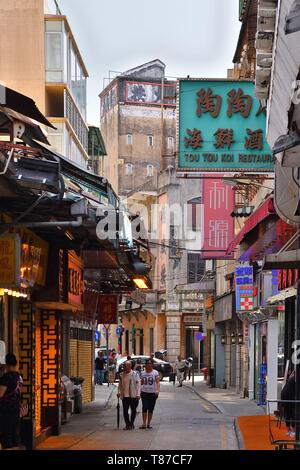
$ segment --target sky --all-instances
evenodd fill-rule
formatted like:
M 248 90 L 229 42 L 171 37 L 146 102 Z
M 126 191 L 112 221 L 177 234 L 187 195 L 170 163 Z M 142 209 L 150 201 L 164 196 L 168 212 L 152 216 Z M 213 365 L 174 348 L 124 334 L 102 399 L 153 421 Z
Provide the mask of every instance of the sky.
M 170 77 L 184 77 L 211 78 L 226 77 L 228 68 L 232 68 L 232 61 L 236 47 L 241 24 L 238 20 L 238 0 L 152 0 L 148 2 L 140 0 L 58 0 L 62 13 L 67 16 L 90 76 L 88 80 L 88 124 L 99 125 L 99 94 L 107 83 L 107 77 L 117 75 L 108 71 L 122 72 L 157 58 L 166 63 L 166 75 Z

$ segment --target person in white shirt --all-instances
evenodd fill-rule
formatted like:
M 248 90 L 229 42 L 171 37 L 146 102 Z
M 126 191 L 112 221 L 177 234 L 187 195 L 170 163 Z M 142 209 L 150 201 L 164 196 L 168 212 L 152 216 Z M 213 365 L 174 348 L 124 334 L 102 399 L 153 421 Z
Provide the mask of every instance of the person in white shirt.
M 132 370 L 132 365 L 131 361 L 126 361 L 124 367 L 124 372 L 120 376 L 118 391 L 117 397 L 122 399 L 123 409 L 123 414 L 126 425 L 124 430 L 134 429 L 134 423 L 136 416 L 136 411 L 139 401 L 141 393 L 141 384 L 139 376 Z M 131 416 L 129 419 L 129 407 L 131 410 Z
M 184 375 L 186 366 L 186 361 L 182 359 L 180 355 L 179 354 L 175 363 L 175 368 L 177 376 L 177 379 L 179 383 L 178 387 L 182 387 L 182 383 L 184 379 Z
M 153 360 L 149 358 L 146 362 L 146 367 L 145 371 L 141 373 L 141 384 L 142 382 L 141 391 L 142 407 L 143 419 L 143 423 L 140 429 L 152 429 L 151 422 L 157 398 L 158 398 L 160 390 L 160 386 L 159 373 L 153 369 Z

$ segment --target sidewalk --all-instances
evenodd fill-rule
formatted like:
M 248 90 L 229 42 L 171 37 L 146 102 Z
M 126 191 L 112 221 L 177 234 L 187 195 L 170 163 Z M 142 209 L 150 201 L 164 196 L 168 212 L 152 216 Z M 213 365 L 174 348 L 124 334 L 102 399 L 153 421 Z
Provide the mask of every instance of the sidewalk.
M 202 376 L 195 376 L 195 380 L 194 391 L 205 400 L 206 400 L 213 404 L 222 414 L 233 417 L 260 415 L 265 415 L 265 411 L 263 407 L 259 406 L 253 401 L 246 398 L 240 398 L 236 393 L 235 389 L 227 389 L 209 388 L 204 381 Z M 183 384 L 188 387 L 192 388 L 192 381 L 187 381 Z
M 38 445 L 37 450 L 66 450 L 74 446 L 87 437 L 92 434 L 91 429 L 96 429 L 104 426 L 100 424 L 100 418 L 104 413 L 108 406 L 114 392 L 115 392 L 117 385 L 109 385 L 105 384 L 102 386 L 97 385 L 95 388 L 95 401 L 83 405 L 83 410 L 82 414 L 72 415 L 69 422 L 62 426 L 62 434 L 59 436 L 50 436 L 45 441 Z M 81 419 L 84 417 L 88 417 L 88 419 Z
M 227 389 L 209 388 L 204 381 L 203 377 L 195 376 L 194 388 L 191 381 L 183 384 L 188 388 L 192 389 L 199 396 L 211 404 L 221 413 L 234 419 L 237 438 L 241 449 L 250 450 L 275 450 L 271 443 L 269 433 L 269 419 L 264 408 L 251 401 L 246 398 L 241 398 L 236 394 L 235 389 Z M 285 432 L 281 429 L 280 436 Z

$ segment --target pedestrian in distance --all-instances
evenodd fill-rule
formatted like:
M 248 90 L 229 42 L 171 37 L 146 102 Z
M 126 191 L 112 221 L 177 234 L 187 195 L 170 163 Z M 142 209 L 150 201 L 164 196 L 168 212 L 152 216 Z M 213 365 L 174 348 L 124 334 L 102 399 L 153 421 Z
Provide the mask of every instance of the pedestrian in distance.
M 134 424 L 136 416 L 136 411 L 139 401 L 141 393 L 141 382 L 138 376 L 132 369 L 132 365 L 130 361 L 126 361 L 124 367 L 124 372 L 120 374 L 120 378 L 119 383 L 117 397 L 121 398 L 123 406 L 123 412 L 124 420 L 126 425 L 124 430 L 129 430 L 134 429 Z M 129 417 L 129 407 L 131 411 L 131 417 Z
M 143 423 L 140 429 L 152 429 L 151 422 L 156 402 L 160 392 L 160 384 L 159 373 L 153 369 L 153 364 L 154 364 L 152 359 L 148 359 L 146 362 L 146 367 L 145 371 L 141 375 L 141 393 L 142 405 Z
M 116 377 L 116 370 L 117 366 L 116 353 L 114 352 L 108 360 L 108 387 L 110 384 L 114 384 Z
M 182 387 L 186 366 L 186 361 L 182 359 L 181 355 L 178 355 L 177 359 L 175 363 L 175 370 L 177 375 L 177 379 L 179 383 L 178 387 Z
M 15 355 L 11 354 L 6 354 L 6 373 L 0 378 L 0 438 L 2 449 L 11 449 L 19 447 L 20 443 L 20 422 L 21 398 L 22 378 L 17 370 L 17 360 Z
M 103 352 L 99 351 L 98 353 L 98 357 L 95 360 L 95 384 L 100 385 L 102 386 L 104 381 L 105 372 L 106 364 L 106 360 L 105 360 Z
M 137 359 L 136 363 L 134 367 L 134 371 L 138 374 L 139 378 L 141 378 L 141 376 L 143 369 L 142 363 L 141 359 Z

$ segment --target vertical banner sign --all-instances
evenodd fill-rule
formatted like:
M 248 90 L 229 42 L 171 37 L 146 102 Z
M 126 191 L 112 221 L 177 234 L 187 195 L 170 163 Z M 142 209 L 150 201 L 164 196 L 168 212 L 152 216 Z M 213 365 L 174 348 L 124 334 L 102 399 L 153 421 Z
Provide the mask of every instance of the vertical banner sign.
M 104 324 L 109 325 L 118 323 L 118 316 L 119 296 L 117 295 L 99 295 L 99 305 L 98 324 Z
M 236 279 L 236 311 L 244 312 L 253 311 L 254 309 L 254 300 L 255 294 L 253 274 L 253 266 L 248 265 L 244 264 L 241 264 L 236 267 L 235 273 Z
M 254 83 L 249 80 L 241 80 L 221 79 L 217 80 L 185 79 L 180 79 L 178 86 L 178 109 L 179 115 L 178 138 L 179 150 L 178 171 L 227 172 L 265 172 L 274 171 L 274 158 L 271 150 L 267 143 L 265 134 L 266 118 L 264 110 L 259 101 L 254 96 Z
M 204 201 L 204 238 L 202 246 L 202 255 L 203 259 L 232 259 L 233 255 L 226 255 L 227 247 L 234 237 L 234 220 L 231 215 L 234 210 L 234 190 L 227 185 L 223 185 L 220 175 L 211 175 L 217 178 L 204 178 L 203 203 Z
M 15 234 L 3 236 L 0 237 L 0 288 L 16 288 L 20 286 L 20 255 L 21 251 L 20 244 L 20 240 L 19 236 Z

